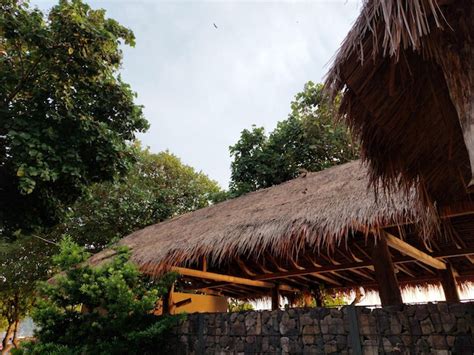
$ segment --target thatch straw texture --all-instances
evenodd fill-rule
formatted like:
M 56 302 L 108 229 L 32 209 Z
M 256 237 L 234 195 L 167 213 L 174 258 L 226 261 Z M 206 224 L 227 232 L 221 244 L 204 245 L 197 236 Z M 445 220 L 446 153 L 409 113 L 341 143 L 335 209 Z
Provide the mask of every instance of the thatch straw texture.
M 467 199 L 466 190 L 472 176 L 469 155 L 474 163 L 474 133 L 471 126 L 474 121 L 474 105 L 472 99 L 474 92 L 474 27 L 472 23 L 474 4 L 471 0 L 448 1 L 444 0 L 366 0 L 359 17 L 343 43 L 327 76 L 326 89 L 332 97 L 342 91 L 340 117 L 347 122 L 361 142 L 363 158 L 369 162 L 371 181 L 376 185 L 380 179 L 386 187 L 397 186 L 398 182 L 418 186 L 420 196 L 425 198 L 427 202 L 448 203 Z
M 310 245 L 316 249 L 336 246 L 354 231 L 401 222 L 418 222 L 428 217 L 417 212 L 416 204 L 417 198 L 413 190 L 376 198 L 374 191 L 368 188 L 367 170 L 358 160 L 346 164 L 297 178 L 283 184 L 255 192 L 180 216 L 138 231 L 121 240 L 120 244 L 129 246 L 132 250 L 132 259 L 139 265 L 158 272 L 167 265 L 189 265 L 205 256 L 210 264 L 217 265 L 228 258 L 238 255 L 257 256 L 264 250 L 270 250 L 275 256 L 296 255 L 301 245 Z M 92 262 L 97 262 L 109 254 L 109 250 L 93 257 Z

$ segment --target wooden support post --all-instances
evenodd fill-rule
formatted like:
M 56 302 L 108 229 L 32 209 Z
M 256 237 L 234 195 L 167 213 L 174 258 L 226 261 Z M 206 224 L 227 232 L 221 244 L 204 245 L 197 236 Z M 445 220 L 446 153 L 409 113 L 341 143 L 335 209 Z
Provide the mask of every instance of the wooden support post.
M 324 306 L 324 302 L 322 293 L 320 288 L 318 287 L 314 290 L 315 296 L 316 307 L 322 307 Z
M 162 296 L 162 314 L 165 315 L 170 314 L 170 304 L 172 288 L 169 288 L 166 293 Z
M 391 255 L 389 251 L 386 239 L 382 237 L 377 240 L 372 255 L 376 281 L 377 281 L 382 306 L 397 305 L 403 304 L 401 295 Z
M 460 302 L 460 300 L 453 268 L 449 263 L 446 270 L 440 270 L 441 283 L 444 291 L 446 302 L 451 303 L 455 303 Z
M 280 308 L 280 297 L 279 288 L 277 284 L 276 286 L 271 289 L 271 294 L 272 310 L 279 310 Z

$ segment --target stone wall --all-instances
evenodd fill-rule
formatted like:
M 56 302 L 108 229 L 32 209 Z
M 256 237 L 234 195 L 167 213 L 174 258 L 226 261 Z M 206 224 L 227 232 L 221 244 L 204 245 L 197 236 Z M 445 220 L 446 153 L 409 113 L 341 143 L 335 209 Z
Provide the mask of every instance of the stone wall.
M 381 354 L 385 353 L 438 354 L 474 354 L 474 303 L 449 304 L 439 303 L 437 304 L 411 305 L 371 309 L 363 307 L 344 307 L 340 309 L 315 308 L 278 311 L 254 311 L 237 313 L 191 314 L 175 328 L 169 339 L 170 349 L 166 352 L 177 354 L 289 354 Z

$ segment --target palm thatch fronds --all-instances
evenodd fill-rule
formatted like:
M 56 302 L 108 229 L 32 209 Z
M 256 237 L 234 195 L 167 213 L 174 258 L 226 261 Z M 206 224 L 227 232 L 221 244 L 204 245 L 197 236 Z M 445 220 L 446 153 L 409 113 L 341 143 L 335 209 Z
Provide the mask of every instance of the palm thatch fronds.
M 474 106 L 472 99 L 474 92 L 474 27 L 471 22 L 474 15 L 474 3 L 470 0 L 366 0 L 360 15 L 344 41 L 327 76 L 326 91 L 334 98 L 339 91 L 343 93 L 339 116 L 350 125 L 354 134 L 360 138 L 363 158 L 369 162 L 371 181 L 376 187 L 380 180 L 387 189 L 400 183 L 417 186 L 419 196 L 425 199 L 425 203 L 442 203 L 466 200 L 466 187 L 470 187 L 474 165 L 474 134 L 472 130 Z
M 158 272 L 168 265 L 189 265 L 199 262 L 202 257 L 206 257 L 210 265 L 218 265 L 228 259 L 241 255 L 258 257 L 263 250 L 267 250 L 277 257 L 291 257 L 297 255 L 302 246 L 309 245 L 315 250 L 327 248 L 335 248 L 345 242 L 346 238 L 355 231 L 366 230 L 399 223 L 418 223 L 431 217 L 431 212 L 416 206 L 418 199 L 414 190 L 401 190 L 391 195 L 377 198 L 373 189 L 368 189 L 367 170 L 359 161 L 356 161 L 315 173 L 311 173 L 282 184 L 258 191 L 174 218 L 138 231 L 121 240 L 120 244 L 129 246 L 132 251 L 132 260 L 142 267 Z M 91 263 L 95 263 L 111 255 L 109 250 L 92 257 Z

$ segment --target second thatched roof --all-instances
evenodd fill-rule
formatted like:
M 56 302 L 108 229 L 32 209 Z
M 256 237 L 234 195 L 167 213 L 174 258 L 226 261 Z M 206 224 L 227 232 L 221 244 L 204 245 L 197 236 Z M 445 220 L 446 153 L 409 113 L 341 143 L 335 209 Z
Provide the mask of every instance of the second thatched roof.
M 327 76 L 326 87 L 333 98 L 342 91 L 340 116 L 350 127 L 361 143 L 363 157 L 369 162 L 371 181 L 381 180 L 389 187 L 401 181 L 409 185 L 416 185 L 428 202 L 444 204 L 469 200 L 466 190 L 470 185 L 474 186 L 474 141 L 472 137 L 472 98 L 474 91 L 474 27 L 471 22 L 474 15 L 474 2 L 470 0 L 365 0 L 360 16 L 344 41 Z
M 282 184 L 258 191 L 177 217 L 140 230 L 121 240 L 119 244 L 129 246 L 132 251 L 132 260 L 141 267 L 154 270 L 158 272 L 170 265 L 189 265 L 196 262 L 205 256 L 210 264 L 217 265 L 227 258 L 239 255 L 258 255 L 264 250 L 269 250 L 275 255 L 285 256 L 298 254 L 299 245 L 311 245 L 315 248 L 335 247 L 354 231 L 365 230 L 398 223 L 419 222 L 429 217 L 427 212 L 420 212 L 416 205 L 418 199 L 413 190 L 407 192 L 399 191 L 389 196 L 376 198 L 373 189 L 368 189 L 367 169 L 358 161 L 346 164 L 297 178 Z M 95 255 L 92 259 L 92 263 L 98 262 L 111 254 L 110 250 Z

